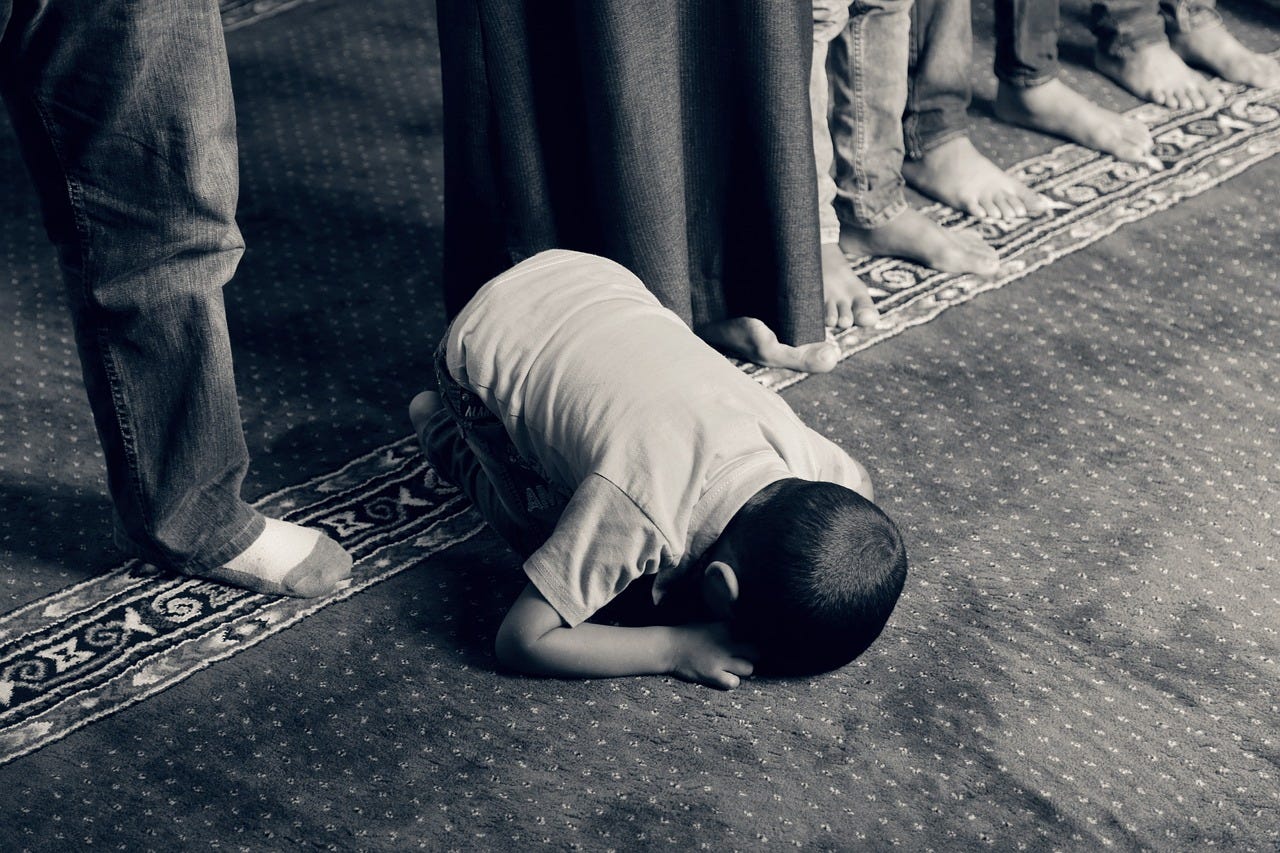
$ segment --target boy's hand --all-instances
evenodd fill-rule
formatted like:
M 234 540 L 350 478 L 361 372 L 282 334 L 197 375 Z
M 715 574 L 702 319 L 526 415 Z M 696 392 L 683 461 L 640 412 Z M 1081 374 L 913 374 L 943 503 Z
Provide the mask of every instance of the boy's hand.
M 673 673 L 681 678 L 727 690 L 737 687 L 741 678 L 752 674 L 754 653 L 749 646 L 731 641 L 728 626 L 722 623 L 663 626 L 629 627 L 585 623 L 569 628 L 538 589 L 530 582 L 513 605 L 499 629 L 494 648 L 502 664 L 529 674 L 560 677 L 615 677 L 628 675 Z
M 732 642 L 727 624 L 722 623 L 709 623 L 673 627 L 676 633 L 673 673 L 683 679 L 727 690 L 739 687 L 741 677 L 751 676 L 754 668 L 751 659 L 756 656 L 749 645 Z

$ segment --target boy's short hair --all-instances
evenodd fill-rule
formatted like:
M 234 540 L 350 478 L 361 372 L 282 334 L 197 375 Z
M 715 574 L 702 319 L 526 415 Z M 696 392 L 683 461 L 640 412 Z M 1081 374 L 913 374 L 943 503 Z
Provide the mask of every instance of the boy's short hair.
M 792 479 L 777 482 L 763 489 L 736 514 L 724 532 L 733 546 L 739 591 L 733 614 L 733 629 L 759 648 L 758 670 L 763 674 L 813 674 L 841 667 L 862 653 L 879 636 L 903 588 L 907 570 L 907 555 L 897 526 L 875 504 L 848 488 L 834 483 Z

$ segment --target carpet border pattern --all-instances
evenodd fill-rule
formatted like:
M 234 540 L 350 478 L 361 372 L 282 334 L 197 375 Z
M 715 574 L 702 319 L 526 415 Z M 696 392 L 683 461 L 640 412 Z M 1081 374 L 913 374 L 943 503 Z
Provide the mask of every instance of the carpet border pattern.
M 264 513 L 322 529 L 349 549 L 356 559 L 355 582 L 345 590 L 314 600 L 275 598 L 157 571 L 132 561 L 0 616 L 0 764 L 4 764 L 149 697 L 284 630 L 324 608 L 343 601 L 476 534 L 484 525 L 457 491 L 437 480 L 411 439 L 403 439 L 359 457 L 338 470 L 271 494 L 256 503 Z M 881 259 L 854 262 L 855 270 L 871 283 L 884 315 L 878 329 L 854 329 L 838 337 L 844 358 L 937 317 L 942 311 L 1017 280 L 1119 229 L 1218 185 L 1280 150 L 1280 91 L 1236 88 L 1222 107 L 1177 113 L 1149 105 L 1130 113 L 1152 126 L 1163 171 L 1124 163 L 1068 144 L 1018 165 L 1013 171 L 1053 201 L 1051 215 L 1030 220 L 978 225 L 1002 255 L 1001 273 L 990 279 L 940 274 L 905 262 Z M 805 378 L 789 371 L 749 368 L 755 379 L 780 391 Z M 937 205 L 928 212 L 948 228 L 972 224 L 969 218 Z
M 1174 111 L 1152 104 L 1137 107 L 1126 114 L 1148 125 L 1156 142 L 1155 156 L 1165 165 L 1162 170 L 1126 163 L 1070 143 L 1014 166 L 1009 171 L 1050 200 L 1050 215 L 1032 219 L 982 222 L 938 203 L 924 211 L 946 228 L 973 227 L 1000 253 L 1000 270 L 991 278 L 941 273 L 897 258 L 851 259 L 854 271 L 867 282 L 883 317 L 874 329 L 851 328 L 835 338 L 841 347 L 841 360 L 932 319 L 948 309 L 1006 285 L 1094 243 L 1113 232 L 1217 186 L 1280 151 L 1280 90 L 1231 86 L 1226 101 L 1215 109 Z M 803 380 L 807 375 L 783 369 L 744 365 L 744 369 L 764 385 L 780 391 Z

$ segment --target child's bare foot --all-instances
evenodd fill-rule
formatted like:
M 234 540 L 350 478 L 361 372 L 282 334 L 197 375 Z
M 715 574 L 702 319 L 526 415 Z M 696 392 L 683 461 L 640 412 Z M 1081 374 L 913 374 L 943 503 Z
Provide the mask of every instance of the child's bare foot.
M 998 254 L 978 236 L 966 231 L 953 231 L 945 229 L 914 208 L 908 208 L 883 226 L 872 229 L 863 229 L 846 225 L 842 227 L 840 245 L 848 254 L 902 257 L 944 272 L 992 275 L 999 269 Z
M 1146 125 L 1097 105 L 1055 77 L 1042 84 L 1030 87 L 1019 87 L 1000 81 L 994 106 L 996 115 L 1006 122 L 1061 137 L 1089 148 L 1113 155 L 1119 159 L 1161 168 L 1159 161 L 1152 157 L 1154 142 Z
M 831 340 L 798 346 L 791 346 L 781 343 L 774 332 L 761 319 L 746 317 L 737 317 L 700 326 L 696 331 L 710 345 L 732 356 L 767 367 L 779 367 L 806 373 L 826 373 L 834 369 L 840 358 L 840 346 Z
M 1223 95 L 1211 81 L 1189 67 L 1167 42 L 1159 42 L 1141 46 L 1125 57 L 1118 58 L 1095 51 L 1095 65 L 1098 70 L 1140 98 L 1175 109 L 1193 108 L 1198 110 L 1221 103 Z
M 952 139 L 928 151 L 922 159 L 904 161 L 901 171 L 908 185 L 925 195 L 976 217 L 999 219 L 1013 219 L 1039 215 L 1047 209 L 1047 203 L 1042 197 L 1004 171 L 977 150 L 967 137 L 961 136 Z
M 1242 44 L 1219 22 L 1199 26 L 1171 37 L 1171 48 L 1188 64 L 1203 68 L 1229 81 L 1262 88 L 1280 87 L 1280 64 L 1274 58 L 1251 51 Z
M 308 598 L 324 594 L 346 586 L 351 576 L 352 559 L 340 545 L 320 531 L 267 517 L 263 531 L 246 550 L 222 566 L 205 572 L 198 572 L 199 576 L 266 594 L 285 595 Z
M 866 327 L 874 326 L 878 322 L 879 314 L 874 305 L 865 283 L 853 273 L 848 260 L 838 243 L 822 244 L 823 287 L 824 299 L 824 321 L 826 326 L 844 330 L 855 324 Z

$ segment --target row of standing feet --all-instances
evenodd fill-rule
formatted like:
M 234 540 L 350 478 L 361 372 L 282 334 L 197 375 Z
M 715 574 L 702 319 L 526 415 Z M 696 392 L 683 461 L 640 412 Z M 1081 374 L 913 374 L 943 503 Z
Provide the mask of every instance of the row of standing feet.
M 1095 69 L 1138 97 L 1174 109 L 1205 109 L 1220 105 L 1224 96 L 1219 80 L 1263 88 L 1280 86 L 1280 64 L 1271 56 L 1249 50 L 1217 20 L 1169 35 L 1167 40 L 1143 45 L 1119 57 L 1097 51 Z M 874 327 L 880 319 L 867 287 L 851 270 L 848 257 L 880 256 L 899 257 L 943 272 L 995 275 L 1000 263 L 997 252 L 972 230 L 946 230 L 920 211 L 908 207 L 882 225 L 868 229 L 846 221 L 841 224 L 839 242 L 823 243 L 822 256 L 825 325 L 838 332 L 854 326 Z M 1154 170 L 1162 169 L 1149 128 L 1141 121 L 1101 107 L 1055 77 L 1026 86 L 1001 80 L 992 109 L 1005 122 L 1049 134 Z M 1021 219 L 1047 213 L 1048 201 L 991 161 L 962 134 L 901 164 L 904 182 L 923 195 L 980 219 Z M 700 335 L 726 352 L 758 364 L 815 373 L 831 371 L 839 360 L 839 347 L 832 340 L 796 347 L 783 345 L 763 323 L 746 318 L 737 318 L 700 329 Z

